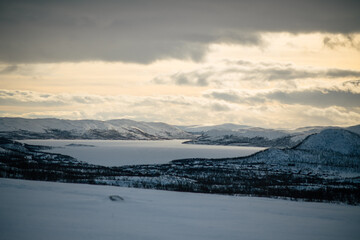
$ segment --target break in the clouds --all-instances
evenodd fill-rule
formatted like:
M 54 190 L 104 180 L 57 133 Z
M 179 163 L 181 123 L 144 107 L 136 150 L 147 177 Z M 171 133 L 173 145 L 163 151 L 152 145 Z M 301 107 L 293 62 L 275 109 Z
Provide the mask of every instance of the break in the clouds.
M 210 100 L 200 97 L 178 96 L 163 95 L 159 96 L 142 96 L 144 97 L 123 95 L 111 96 L 68 94 L 46 94 L 32 91 L 6 90 L 0 90 L 0 101 L 4 107 L 11 109 L 1 115 L 4 116 L 33 117 L 55 117 L 75 119 L 81 119 L 85 118 L 96 119 L 129 118 L 137 120 L 148 121 L 162 121 L 165 115 L 169 121 L 180 123 L 185 122 L 189 123 L 198 121 L 203 117 L 208 115 L 210 120 L 215 117 L 217 113 L 231 110 L 229 104 L 223 103 L 216 100 Z M 20 108 L 20 112 L 16 111 Z
M 297 127 L 307 125 L 354 125 L 360 123 L 360 69 L 359 65 L 360 47 L 360 2 L 348 0 L 308 0 L 300 1 L 278 0 L 199 0 L 191 1 L 157 0 L 109 1 L 83 0 L 46 1 L 40 0 L 2 0 L 0 6 L 0 90 L 0 116 L 37 117 L 54 117 L 74 119 L 99 119 L 126 118 L 145 121 L 160 121 L 172 124 L 218 124 L 227 122 L 266 127 Z
M 49 94 L 27 91 L 16 91 L 4 90 L 0 92 L 0 100 L 4 106 L 10 109 L 1 116 L 34 117 L 53 117 L 73 119 L 101 119 L 106 120 L 116 118 L 127 118 L 145 121 L 163 121 L 164 116 L 167 116 L 167 121 L 176 124 L 191 124 L 195 122 L 208 123 L 218 123 L 229 122 L 232 118 L 244 124 L 273 127 L 280 127 L 285 124 L 289 127 L 301 126 L 305 121 L 314 124 L 334 124 L 353 125 L 360 121 L 360 109 L 359 105 L 360 93 L 350 92 L 344 89 L 310 89 L 308 90 L 287 92 L 283 91 L 276 91 L 260 92 L 251 94 L 232 90 L 214 90 L 198 97 L 182 96 L 146 96 L 142 97 L 121 95 L 115 96 L 84 95 L 70 94 Z
M 254 46 L 263 44 L 261 33 L 266 32 L 285 32 L 296 33 L 321 32 L 347 34 L 360 32 L 360 2 L 349 0 L 311 0 L 298 1 L 276 0 L 245 0 L 241 1 L 233 0 L 218 1 L 214 0 L 182 1 L 163 0 L 103 1 L 90 0 L 58 1 L 52 1 L 3 0 L 0 4 L 0 30 L 1 34 L 0 49 L 0 61 L 11 63 L 60 62 L 98 60 L 146 63 L 161 59 L 173 58 L 199 60 L 203 58 L 208 49 L 209 44 L 214 43 L 240 44 Z M 331 47 L 340 43 L 330 39 L 324 39 L 324 43 Z

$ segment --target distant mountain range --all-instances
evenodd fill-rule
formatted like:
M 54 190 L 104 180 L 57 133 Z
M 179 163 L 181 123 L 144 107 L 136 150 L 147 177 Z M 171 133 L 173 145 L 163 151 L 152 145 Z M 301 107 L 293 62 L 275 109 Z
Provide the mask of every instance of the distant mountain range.
M 0 177 L 53 181 L 85 183 L 107 185 L 194 192 L 230 194 L 243 194 L 255 196 L 282 197 L 294 199 L 305 199 L 311 201 L 325 201 L 342 202 L 352 204 L 360 204 L 360 135 L 344 129 L 326 129 L 318 133 L 308 136 L 296 146 L 284 149 L 270 148 L 246 157 L 214 159 L 190 159 L 174 160 L 166 164 L 138 165 L 114 167 L 108 167 L 81 162 L 69 156 L 46 152 L 47 147 L 24 144 L 0 137 Z
M 191 144 L 224 145 L 254 146 L 265 147 L 292 147 L 298 144 L 303 140 L 310 135 L 321 132 L 322 130 L 329 129 L 344 129 L 355 133 L 360 134 L 360 125 L 353 126 L 345 128 L 342 128 L 330 126 L 318 126 L 297 128 L 293 130 L 275 129 L 270 129 L 262 128 L 231 124 L 221 124 L 223 125 L 218 125 L 203 127 L 194 126 L 186 128 L 182 127 L 183 130 L 197 135 L 197 137 L 190 141 L 185 142 Z
M 240 129 L 246 129 L 251 128 L 251 126 L 245 125 L 241 125 L 230 123 L 224 123 L 226 124 L 217 125 L 203 126 L 199 125 L 181 126 L 176 126 L 179 128 L 187 132 L 194 133 L 200 133 L 212 130 L 230 131 Z
M 178 139 L 188 139 L 192 137 L 192 134 L 186 132 L 174 126 L 159 122 L 141 122 L 124 119 L 103 121 L 95 120 L 65 120 L 52 118 L 42 119 L 8 118 L 0 118 L 0 136 L 15 139 L 95 139 L 140 140 Z
M 269 129 L 229 123 L 219 125 L 207 126 L 194 125 L 192 126 L 173 126 L 165 123 L 157 122 L 140 122 L 131 120 L 123 119 L 103 121 L 95 120 L 65 120 L 52 118 L 42 119 L 8 118 L 0 118 L 0 137 L 4 137 L 16 140 L 19 139 L 98 139 L 121 140 L 148 140 L 171 139 L 192 139 L 184 143 L 193 144 L 222 145 L 257 146 L 262 147 L 278 147 L 283 148 L 295 146 L 310 135 L 314 134 L 326 129 L 344 129 L 355 133 L 360 134 L 360 125 L 343 128 L 328 126 L 315 126 L 298 128 L 293 130 L 279 129 Z

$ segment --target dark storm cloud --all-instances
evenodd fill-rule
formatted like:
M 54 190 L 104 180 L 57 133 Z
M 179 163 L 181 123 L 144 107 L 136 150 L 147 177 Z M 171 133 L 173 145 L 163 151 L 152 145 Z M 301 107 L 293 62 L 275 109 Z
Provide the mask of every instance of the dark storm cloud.
M 296 33 L 303 32 L 312 32 L 349 33 L 360 31 L 360 2 L 347 0 L 337 1 L 332 0 L 324 1 L 302 1 L 268 0 L 222 1 L 208 0 L 188 1 L 156 0 L 152 1 L 144 0 L 122 1 L 89 1 L 81 0 L 47 1 L 3 0 L 0 4 L 0 30 L 1 34 L 0 49 L 0 61 L 7 62 L 50 62 L 91 60 L 122 61 L 146 63 L 157 59 L 174 58 L 199 60 L 203 57 L 209 43 L 217 42 L 236 43 L 252 45 L 261 45 L 261 39 L 258 34 L 263 31 L 272 32 L 284 31 Z

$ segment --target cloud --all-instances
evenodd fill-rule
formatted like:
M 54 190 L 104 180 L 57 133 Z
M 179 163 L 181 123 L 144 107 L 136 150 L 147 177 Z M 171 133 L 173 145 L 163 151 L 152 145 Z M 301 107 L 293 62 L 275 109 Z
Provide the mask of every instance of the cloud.
M 144 0 L 122 1 L 101 1 L 91 0 L 59 1 L 51 0 L 47 1 L 3 0 L 0 4 L 0 30 L 1 34 L 0 51 L 0 62 L 25 63 L 101 60 L 146 63 L 160 59 L 173 58 L 198 60 L 202 59 L 207 50 L 210 43 L 217 43 L 221 42 L 234 44 L 257 45 L 262 45 L 261 32 L 289 32 L 294 33 L 307 32 L 354 33 L 360 31 L 360 3 L 356 1 L 338 1 L 334 0 L 322 1 L 305 0 L 296 2 L 281 0 L 260 0 L 254 1 L 246 0 L 242 1 L 230 0 L 220 2 L 215 0 L 186 1 Z
M 323 77 L 336 78 L 354 77 L 360 77 L 360 72 L 358 71 L 347 70 L 339 69 L 330 69 L 322 73 L 320 73 L 320 77 L 322 75 Z
M 128 118 L 136 120 L 149 121 L 175 122 L 179 124 L 182 121 L 189 123 L 192 121 L 196 122 L 207 116 L 213 120 L 218 112 L 227 112 L 231 111 L 231 106 L 227 103 L 206 99 L 201 97 L 177 96 L 162 95 L 158 96 L 138 96 L 116 95 L 111 96 L 89 95 L 64 94 L 41 93 L 32 91 L 0 90 L 0 101 L 2 104 L 0 108 L 0 116 L 37 117 L 52 117 L 74 119 L 96 119 L 107 120 L 115 118 Z M 2 108 L 9 109 L 5 112 L 1 111 Z
M 203 95 L 205 96 L 203 97 L 221 100 L 232 103 L 254 105 L 276 102 L 288 105 L 295 105 L 293 104 L 311 106 L 320 108 L 324 108 L 332 106 L 337 106 L 347 108 L 360 108 L 360 93 L 353 92 L 348 90 L 343 90 L 334 88 L 332 89 L 312 89 L 289 91 L 275 91 L 261 92 L 250 94 L 240 92 L 221 90 L 212 91 Z
M 324 46 L 325 46 L 331 49 L 335 49 L 341 47 L 353 48 L 360 51 L 360 39 L 357 39 L 355 35 L 349 34 L 344 34 L 342 35 L 328 36 L 324 37 L 323 42 Z
M 266 127 L 295 127 L 318 124 L 323 125 L 329 124 L 356 125 L 360 120 L 359 94 L 351 93 L 341 90 L 323 90 L 314 90 L 291 92 L 265 92 L 249 93 L 231 90 L 218 90 L 204 93 L 204 96 L 197 97 L 181 96 L 135 96 L 117 95 L 111 96 L 43 93 L 28 91 L 4 90 L 0 91 L 0 117 L 53 117 L 69 119 L 94 119 L 107 120 L 117 118 L 125 118 L 144 121 L 158 121 L 173 124 L 218 124 L 227 122 Z M 309 98 L 319 103 L 312 103 L 304 98 Z
M 212 108 L 210 109 L 218 112 L 229 111 L 231 110 L 231 108 L 224 104 L 215 103 L 213 104 L 212 104 L 210 108 Z
M 344 88 L 345 87 L 349 87 L 351 89 L 355 89 L 353 88 L 358 89 L 360 86 L 360 80 L 354 80 L 350 81 L 347 81 L 342 84 Z
M 227 92 L 221 91 L 213 91 L 211 92 L 203 95 L 206 97 L 208 97 L 216 99 L 223 100 L 229 102 L 239 103 L 240 102 L 242 98 L 236 93 L 232 91 Z
M 244 73 L 244 79 L 261 79 L 269 81 L 278 80 L 306 79 L 311 78 L 337 78 L 356 77 L 360 77 L 360 71 L 356 71 L 344 69 L 331 68 L 325 69 L 327 68 L 320 69 L 309 67 L 298 67 L 292 64 L 286 63 L 263 62 L 255 63 L 240 60 L 234 62 L 228 61 L 227 64 L 229 67 L 223 72 L 230 73 Z
M 276 91 L 265 95 L 266 99 L 273 100 L 286 104 L 293 104 L 308 105 L 318 107 L 340 106 L 347 108 L 360 107 L 360 93 L 356 93 L 348 91 L 336 90 L 306 90 L 302 91 L 298 91 L 288 92 Z
M 269 68 L 264 68 L 257 71 L 253 69 L 247 72 L 246 71 L 248 78 L 261 78 L 268 81 L 277 80 L 288 80 L 299 79 L 320 78 L 335 78 L 356 77 L 360 77 L 360 71 L 355 71 L 340 69 L 319 70 L 313 69 L 297 69 L 293 67 L 267 67 Z
M 9 90 L 0 90 L 0 101 L 2 105 L 13 106 L 31 106 L 36 107 L 34 106 L 41 107 L 39 106 L 48 107 L 55 107 L 70 106 L 74 104 L 98 104 L 103 103 L 107 101 L 107 97 L 103 97 L 94 95 L 80 95 L 58 94 L 46 94 L 29 91 Z
M 263 62 L 256 63 L 242 60 L 237 61 L 224 61 L 223 65 L 219 67 L 218 65 L 208 66 L 190 71 L 186 72 L 179 72 L 171 74 L 158 76 L 153 79 L 152 82 L 158 84 L 188 85 L 189 86 L 223 86 L 228 84 L 226 83 L 234 83 L 242 81 L 269 81 L 287 81 L 303 79 L 319 79 L 324 80 L 329 79 L 356 78 L 360 77 L 360 71 L 348 70 L 349 69 L 326 68 L 300 67 L 290 64 L 285 63 Z
M 3 75 L 10 74 L 17 71 L 18 70 L 18 66 L 14 65 L 10 65 L 6 67 L 0 71 L 0 75 Z
M 208 86 L 209 84 L 209 77 L 214 74 L 214 72 L 205 70 L 205 71 L 201 70 L 200 71 L 186 72 L 180 72 L 166 76 L 159 76 L 153 79 L 153 82 L 159 84 L 165 84 L 172 83 L 176 85 L 200 86 Z

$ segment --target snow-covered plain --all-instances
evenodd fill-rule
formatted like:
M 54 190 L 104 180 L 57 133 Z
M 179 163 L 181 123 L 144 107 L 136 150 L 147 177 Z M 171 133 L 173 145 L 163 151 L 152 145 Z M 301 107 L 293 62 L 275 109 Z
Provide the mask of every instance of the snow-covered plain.
M 103 239 L 124 239 L 128 240 L 137 239 L 167 239 L 178 240 L 188 239 L 204 240 L 215 239 L 252 239 L 300 240 L 307 239 L 325 240 L 338 239 L 359 239 L 360 233 L 360 207 L 320 203 L 298 202 L 272 199 L 173 192 L 115 187 L 30 181 L 7 179 L 0 179 L 0 227 L 1 239 L 5 240 L 40 239 L 64 240 L 73 239 Z M 120 195 L 125 201 L 113 201 L 109 200 L 109 195 Z
M 24 140 L 19 142 L 35 145 L 43 145 L 56 147 L 50 150 L 45 150 L 48 152 L 58 153 L 71 156 L 81 161 L 106 166 L 116 166 L 142 164 L 160 164 L 167 163 L 171 160 L 189 158 L 214 158 L 233 157 L 246 156 L 264 149 L 265 148 L 251 147 L 227 146 L 212 146 L 204 145 L 182 144 L 183 140 L 162 140 L 158 141 L 124 140 Z

